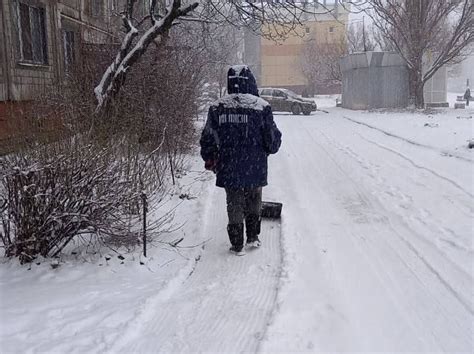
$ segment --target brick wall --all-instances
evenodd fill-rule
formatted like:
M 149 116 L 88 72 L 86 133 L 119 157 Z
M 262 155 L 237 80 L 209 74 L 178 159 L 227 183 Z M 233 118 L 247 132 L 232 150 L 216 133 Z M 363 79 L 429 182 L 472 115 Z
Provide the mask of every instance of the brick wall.
M 8 101 L 6 102 L 0 102 L 0 155 L 15 150 L 18 146 L 19 142 L 33 141 L 40 142 L 53 141 L 58 139 L 65 131 L 63 127 L 60 113 L 52 112 L 43 112 L 40 117 L 34 117 L 37 109 L 35 101 L 24 101 L 16 102 Z
M 21 107 L 22 105 L 18 103 L 17 105 L 11 102 L 0 102 L 0 145 L 14 136 L 16 130 L 13 123 L 15 116 L 19 115 L 26 106 Z

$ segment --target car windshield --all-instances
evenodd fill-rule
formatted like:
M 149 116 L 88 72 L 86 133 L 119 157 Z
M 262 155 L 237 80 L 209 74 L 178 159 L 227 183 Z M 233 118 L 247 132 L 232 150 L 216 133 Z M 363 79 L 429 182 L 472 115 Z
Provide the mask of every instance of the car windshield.
M 295 98 L 299 98 L 299 96 L 295 93 L 294 92 L 287 89 L 281 89 L 281 91 L 288 95 L 290 97 Z

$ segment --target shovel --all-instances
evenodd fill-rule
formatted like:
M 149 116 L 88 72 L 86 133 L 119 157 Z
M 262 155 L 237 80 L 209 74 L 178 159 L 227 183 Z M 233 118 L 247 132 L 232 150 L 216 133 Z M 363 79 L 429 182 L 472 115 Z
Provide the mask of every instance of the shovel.
M 263 201 L 262 203 L 261 212 L 261 217 L 263 218 L 278 219 L 281 217 L 282 203 L 274 202 Z

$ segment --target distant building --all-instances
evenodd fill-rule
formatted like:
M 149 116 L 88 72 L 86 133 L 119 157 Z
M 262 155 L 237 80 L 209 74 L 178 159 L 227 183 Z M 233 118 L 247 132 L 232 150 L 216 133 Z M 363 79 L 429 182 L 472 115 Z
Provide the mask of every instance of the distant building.
M 342 107 L 350 109 L 361 110 L 385 108 L 393 108 L 406 107 L 409 103 L 409 80 L 408 69 L 404 60 L 396 52 L 365 52 L 361 53 L 354 53 L 341 58 L 340 63 L 342 74 Z
M 303 14 L 304 23 L 295 29 L 295 33 L 281 43 L 249 33 L 245 34 L 245 45 L 244 62 L 250 65 L 256 74 L 260 86 L 268 86 L 282 88 L 287 88 L 299 93 L 306 89 L 312 84 L 303 73 L 301 66 L 301 55 L 306 43 L 312 43 L 331 46 L 345 38 L 348 15 L 347 6 L 340 5 L 336 7 L 328 1 L 326 7 L 313 2 L 307 2 L 307 11 L 317 14 Z M 319 93 L 340 93 L 340 84 L 336 84 L 323 78 L 318 81 L 317 87 L 312 89 Z M 276 33 L 278 28 L 270 30 Z
M 349 54 L 340 59 L 340 64 L 342 75 L 342 107 L 359 110 L 389 108 L 404 108 L 410 104 L 409 89 L 409 70 L 405 61 L 397 52 L 364 52 Z M 442 67 L 436 73 L 424 86 L 424 99 L 427 107 L 447 107 L 447 79 L 446 67 Z M 429 65 L 433 57 L 427 57 L 425 65 Z

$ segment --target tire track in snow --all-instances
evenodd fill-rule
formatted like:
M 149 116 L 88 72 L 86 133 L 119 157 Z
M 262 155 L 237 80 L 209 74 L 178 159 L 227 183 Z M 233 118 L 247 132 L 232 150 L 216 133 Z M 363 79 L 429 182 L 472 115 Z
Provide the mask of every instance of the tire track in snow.
M 404 236 L 397 231 L 397 227 L 391 227 L 407 247 L 432 273 L 439 281 L 464 308 L 468 312 L 472 315 L 474 312 L 468 296 L 472 295 L 467 291 L 463 291 L 463 295 L 447 280 L 451 278 L 445 274 L 443 276 L 424 255 L 420 251 L 417 247 Z M 329 143 L 352 158 L 356 159 L 363 168 L 365 163 L 363 158 L 350 148 L 343 146 L 336 141 L 325 134 L 321 131 L 318 131 Z M 410 232 L 423 242 L 426 242 L 426 239 L 413 230 Z M 463 278 L 471 278 L 471 275 L 467 273 L 462 269 L 457 270 L 464 275 Z M 359 134 L 357 134 L 362 139 L 380 146 L 380 144 L 373 142 Z M 400 156 L 416 167 L 419 167 L 409 159 L 400 154 Z M 448 259 L 450 267 L 459 267 L 449 259 Z M 378 182 L 382 187 L 386 187 L 386 185 L 381 184 L 382 180 L 379 177 Z M 353 182 L 357 189 L 358 184 L 348 176 Z M 410 203 L 414 202 L 411 197 L 407 196 L 408 199 L 412 199 Z M 383 210 L 383 206 L 381 206 L 377 209 Z M 385 220 L 390 220 L 390 218 L 386 216 Z M 392 150 L 387 148 L 391 152 L 395 152 Z M 402 192 L 397 192 L 399 193 L 403 196 Z M 423 223 L 427 226 L 431 226 L 425 223 Z M 401 214 L 399 218 L 403 218 Z M 431 247 L 432 244 L 427 243 Z M 326 152 L 330 155 L 329 151 Z M 407 224 L 406 227 L 410 227 Z M 421 169 L 426 169 L 422 167 Z
M 364 122 L 359 121 L 349 117 L 342 115 L 343 118 L 354 123 L 364 126 L 382 133 L 386 135 L 406 142 L 413 145 L 424 148 L 440 153 L 444 156 L 453 157 L 458 159 L 464 161 L 472 163 L 474 162 L 474 160 L 455 154 L 451 152 L 441 150 L 429 145 L 422 144 L 407 138 L 402 137 L 379 128 Z
M 420 165 L 415 162 L 406 156 L 399 152 L 369 139 L 368 139 L 357 133 L 361 138 L 374 145 L 380 148 L 388 151 L 402 158 L 407 161 L 415 167 L 419 169 L 424 170 L 445 181 L 451 184 L 464 193 L 470 197 L 474 199 L 474 195 L 465 189 L 460 185 L 456 182 L 444 176 L 429 168 Z
M 350 174 L 340 165 L 339 160 L 332 154 L 330 150 L 323 146 L 320 141 L 312 136 L 312 131 L 306 130 L 307 134 L 312 138 L 314 143 L 321 147 L 338 168 L 340 172 L 344 174 L 348 180 L 358 192 L 358 196 L 365 200 L 360 206 L 382 213 L 383 217 L 379 221 L 385 220 L 389 221 L 392 235 L 396 234 L 400 240 L 398 241 L 392 237 L 373 237 L 378 232 L 382 231 L 374 227 L 373 231 L 366 234 L 362 239 L 366 241 L 370 239 L 376 246 L 371 256 L 377 258 L 380 251 L 387 246 L 393 250 L 388 254 L 397 254 L 399 259 L 419 282 L 419 287 L 429 289 L 430 296 L 432 299 L 432 303 L 438 309 L 435 313 L 441 312 L 447 320 L 451 315 L 450 309 L 454 305 L 448 301 L 440 301 L 439 293 L 432 289 L 433 282 L 427 277 L 428 273 L 432 274 L 442 286 L 461 306 L 465 312 L 461 318 L 466 318 L 466 313 L 472 315 L 473 311 L 469 301 L 470 292 L 468 287 L 463 290 L 463 295 L 457 290 L 452 287 L 451 283 L 446 280 L 446 277 L 441 275 L 438 271 L 420 252 L 417 247 L 410 242 L 406 235 L 401 235 L 406 232 L 412 233 L 408 226 L 397 223 L 393 225 L 393 221 L 390 214 L 384 211 L 384 206 L 377 203 L 377 205 L 372 205 L 373 198 L 369 197 L 370 193 L 361 189 L 360 183 L 352 178 L 352 173 Z M 330 144 L 340 150 L 345 150 L 335 140 L 330 138 L 321 131 L 321 129 L 316 128 L 315 131 L 326 139 Z M 413 259 L 418 260 L 423 264 L 423 268 L 409 264 L 413 262 L 406 263 L 406 259 L 411 259 L 405 250 L 408 249 L 414 257 Z M 463 321 L 457 322 L 455 317 L 452 322 L 461 331 Z M 361 228 L 361 231 L 355 233 L 363 232 L 364 228 L 356 220 L 355 230 Z M 369 220 L 361 222 L 370 222 L 369 228 L 372 228 L 377 219 Z M 458 276 L 456 279 L 458 287 L 462 285 L 459 280 L 464 278 Z M 382 258 L 380 269 L 386 269 Z M 424 318 L 430 313 L 425 313 L 420 319 Z M 404 248 L 399 241 L 404 242 L 406 249 Z M 357 159 L 359 163 L 363 162 L 360 157 Z M 399 230 L 401 226 L 403 231 L 401 234 Z M 386 279 L 390 273 L 386 273 Z M 401 291 L 400 296 L 405 295 Z M 378 271 L 379 267 L 373 269 Z M 345 186 L 340 189 L 347 189 Z M 353 214 L 349 209 L 349 214 Z M 438 285 L 433 289 L 439 288 Z M 453 272 L 447 274 L 455 274 Z M 362 245 L 359 242 L 358 246 Z M 465 273 L 472 280 L 473 279 Z
M 402 191 L 397 187 L 390 185 L 388 180 L 378 174 L 382 166 L 373 163 L 355 152 L 350 146 L 343 146 L 333 139 L 321 132 L 326 139 L 340 151 L 353 159 L 355 159 L 360 166 L 369 171 L 368 175 L 379 185 L 385 189 L 384 193 L 389 196 L 400 200 L 399 206 L 400 210 L 406 210 L 410 209 L 410 219 L 422 224 L 428 229 L 432 230 L 433 233 L 441 232 L 445 235 L 459 239 L 459 235 L 449 228 L 440 225 L 438 219 L 438 224 L 433 225 L 433 215 L 425 208 L 413 208 L 413 198 Z M 455 201 L 448 196 L 444 196 L 449 202 L 454 207 L 467 218 L 472 218 L 473 209 L 469 203 L 463 200 L 459 200 L 459 198 Z M 460 250 L 467 251 L 473 254 L 473 249 L 455 241 L 449 242 L 449 239 L 443 241 Z M 426 184 L 421 184 L 411 176 L 408 176 L 412 183 L 418 186 L 426 189 L 433 193 Z M 380 144 L 374 142 L 355 132 L 357 135 L 367 142 L 376 144 L 380 148 Z M 408 161 L 413 166 L 417 167 L 419 166 L 405 156 L 397 155 Z M 455 182 L 454 187 L 458 188 L 457 182 Z M 429 224 L 425 221 L 427 219 L 431 220 Z M 440 177 L 435 171 L 434 176 Z M 390 148 L 389 152 L 393 152 Z M 421 170 L 425 169 L 423 166 Z M 452 182 L 450 179 L 448 182 Z M 470 196 L 468 191 L 468 197 Z
M 375 180 L 380 185 L 388 189 L 384 193 L 392 197 L 399 198 L 403 203 L 410 204 L 414 203 L 413 197 L 407 195 L 398 188 L 391 185 L 387 185 L 387 179 L 378 175 L 381 166 L 373 163 L 362 157 L 358 154 L 349 146 L 343 146 L 327 136 L 328 135 L 323 134 L 324 137 L 339 150 L 350 157 L 354 159 L 365 169 L 369 170 L 369 176 Z M 461 204 L 462 208 L 458 205 L 454 205 L 454 201 L 448 198 L 450 203 L 457 207 L 457 209 L 467 217 L 471 217 L 473 210 L 471 206 L 463 203 L 458 200 L 456 202 Z M 428 217 L 431 218 L 431 213 L 424 208 L 418 211 L 419 216 L 415 218 L 421 222 Z M 419 166 L 405 156 L 397 155 L 408 161 L 411 165 L 421 169 L 421 170 L 426 169 L 422 166 Z M 378 147 L 382 147 L 381 145 L 366 138 L 356 132 L 357 135 L 368 142 L 377 145 Z M 413 182 L 415 184 L 421 187 L 428 188 L 425 184 L 421 184 L 411 177 L 409 177 Z M 434 174 L 435 177 L 441 177 L 435 171 Z M 458 184 L 454 181 L 454 186 L 458 189 Z M 445 233 L 445 228 L 440 226 L 439 229 L 442 229 Z M 453 230 L 447 230 L 452 234 L 453 234 Z M 447 182 L 453 182 L 449 178 Z M 406 208 L 402 205 L 400 205 L 401 208 Z M 389 152 L 394 152 L 390 148 Z M 446 178 L 442 176 L 442 179 L 446 180 Z M 467 250 L 467 247 L 461 248 Z M 432 172 L 430 169 L 428 172 Z
M 176 286 L 167 297 L 158 297 L 146 306 L 146 314 L 135 321 L 137 326 L 133 332 L 129 332 L 111 351 L 116 352 L 201 352 L 207 351 L 222 352 L 255 352 L 264 333 L 274 307 L 281 268 L 280 228 L 277 222 L 263 221 L 261 237 L 263 244 L 261 249 L 249 251 L 245 257 L 236 257 L 228 252 L 229 245 L 226 229 L 227 221 L 225 203 L 225 194 L 220 189 L 209 202 L 210 213 L 204 228 L 205 235 L 213 238 L 202 251 L 200 260 L 193 272 L 180 286 Z
M 344 217 L 344 210 L 338 203 L 338 198 L 354 194 L 351 183 L 347 184 L 348 174 L 309 133 L 305 135 L 305 120 L 295 119 L 290 122 L 282 118 L 279 122 L 288 142 L 278 157 L 285 166 L 282 170 L 289 174 L 280 181 L 280 188 L 293 189 L 288 223 L 293 228 L 284 230 L 283 239 L 288 241 L 290 252 L 288 257 L 290 278 L 283 286 L 281 307 L 264 346 L 268 352 L 282 351 L 301 351 L 324 352 L 403 350 L 426 348 L 440 348 L 434 344 L 436 336 L 428 334 L 421 320 L 416 320 L 411 313 L 404 310 L 404 303 L 392 295 L 392 287 L 387 286 L 382 276 L 373 277 L 380 272 L 367 252 L 364 230 L 359 230 L 358 224 L 349 217 Z M 405 332 L 397 334 L 391 332 L 395 321 Z M 343 187 L 344 193 L 339 190 L 339 185 Z M 410 340 L 408 345 L 403 339 Z
M 326 240 L 319 229 L 318 218 L 314 210 L 320 202 L 324 205 L 325 201 L 319 201 L 310 207 L 308 207 L 314 189 L 319 187 L 315 183 L 322 174 L 321 168 L 307 160 L 305 164 L 300 164 L 301 148 L 304 144 L 304 136 L 301 136 L 300 123 L 295 116 L 291 121 L 278 120 L 278 124 L 285 137 L 280 153 L 276 157 L 277 162 L 270 171 L 270 179 L 278 179 L 271 186 L 286 205 L 286 211 L 282 217 L 282 227 L 283 263 L 281 286 L 278 293 L 277 305 L 266 335 L 258 352 L 272 353 L 277 352 L 307 352 L 346 351 L 350 349 L 347 345 L 354 346 L 360 339 L 358 328 L 348 326 L 347 309 L 340 301 L 338 289 L 334 287 L 333 280 L 337 275 L 337 268 L 330 257 L 325 256 L 327 251 Z M 286 125 L 297 125 L 298 137 L 291 135 L 292 131 Z

